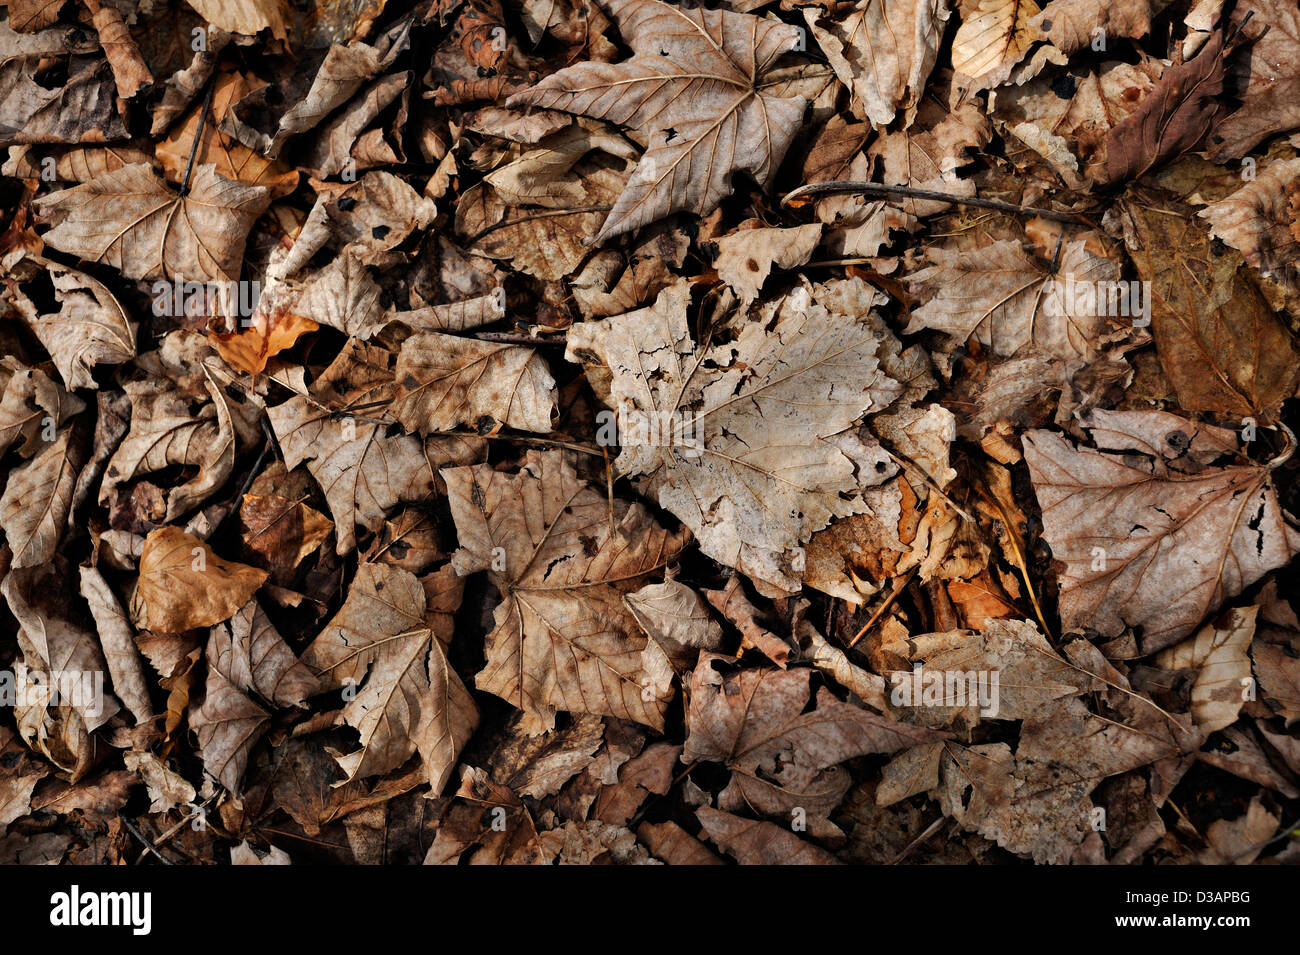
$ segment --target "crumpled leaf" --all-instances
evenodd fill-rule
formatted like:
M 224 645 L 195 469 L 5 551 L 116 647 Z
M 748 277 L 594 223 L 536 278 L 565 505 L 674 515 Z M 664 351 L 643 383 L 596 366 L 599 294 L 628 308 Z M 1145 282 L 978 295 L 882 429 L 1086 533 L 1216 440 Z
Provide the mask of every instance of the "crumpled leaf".
M 131 599 L 131 613 L 138 626 L 151 631 L 177 633 L 199 627 L 208 627 L 228 619 L 246 604 L 267 577 L 266 572 L 249 566 L 223 560 L 203 541 L 173 526 L 163 526 L 146 537 L 140 560 L 140 575 Z
M 12 469 L 0 498 L 0 526 L 13 553 L 11 566 L 18 568 L 44 566 L 54 554 L 64 533 L 71 508 L 74 490 L 85 455 L 70 426 L 55 434 L 31 460 Z
M 88 274 L 51 262 L 41 262 L 49 274 L 61 307 L 58 313 L 42 315 L 32 323 L 33 330 L 49 353 L 69 389 L 99 389 L 92 375 L 93 368 L 101 364 L 121 364 L 136 356 L 136 327 L 119 301 L 105 285 Z
M 114 691 L 134 716 L 138 725 L 152 718 L 153 712 L 139 651 L 134 641 L 135 633 L 116 596 L 98 568 L 82 565 L 80 569 L 80 591 L 88 606 L 95 623 Z
M 816 223 L 791 229 L 769 228 L 743 229 L 718 240 L 719 254 L 715 264 L 719 277 L 739 293 L 742 307 L 755 300 L 774 265 L 783 270 L 789 270 L 806 263 L 820 240 L 822 229 L 820 224 Z
M 435 486 L 435 468 L 470 462 L 481 454 L 481 440 L 472 437 L 432 436 L 425 441 L 409 435 L 389 434 L 389 425 L 377 415 L 392 399 L 395 389 L 390 352 L 352 340 L 306 393 L 267 409 L 288 468 L 304 463 L 324 492 L 337 532 L 337 552 L 344 555 L 355 548 L 356 524 L 373 531 L 400 501 L 422 501 Z
M 1247 652 L 1255 633 L 1257 607 L 1234 609 L 1204 627 L 1192 638 L 1165 650 L 1155 657 L 1155 664 L 1169 670 L 1187 669 L 1197 671 L 1191 694 L 1191 713 L 1196 726 L 1206 736 L 1236 722 L 1252 678 L 1250 657 Z
M 232 792 L 238 793 L 253 747 L 269 727 L 269 714 L 240 691 L 222 669 L 210 644 L 205 692 L 201 705 L 190 704 L 189 721 L 197 736 L 206 774 Z
M 1241 252 L 1246 263 L 1259 270 L 1267 277 L 1276 277 L 1294 293 L 1300 296 L 1300 279 L 1297 275 L 1297 262 L 1300 258 L 1300 240 L 1291 230 L 1294 219 L 1286 189 L 1300 177 L 1300 158 L 1271 162 L 1254 181 L 1246 183 L 1231 195 L 1209 205 L 1198 214 L 1209 221 L 1211 234 Z
M 957 72 L 982 81 L 983 86 L 996 86 L 1005 81 L 1015 66 L 1019 64 L 1040 34 L 1030 25 L 1041 9 L 1031 0 L 979 0 L 962 4 L 962 22 L 953 39 L 952 66 Z
M 1208 141 L 1210 157 L 1217 162 L 1242 157 L 1270 135 L 1300 128 L 1300 31 L 1300 10 L 1283 0 L 1241 0 L 1232 7 L 1230 29 L 1244 24 L 1246 16 L 1254 15 L 1244 31 L 1250 36 L 1249 56 L 1239 58 L 1230 67 L 1235 93 L 1242 101 L 1242 105 L 1213 129 Z
M 241 691 L 255 693 L 264 700 L 277 706 L 300 705 L 319 690 L 317 681 L 312 673 L 303 665 L 267 617 L 257 600 L 253 599 L 243 606 L 228 622 L 216 624 L 209 635 L 208 654 L 222 672 Z
M 185 0 L 210 23 L 223 30 L 234 33 L 255 34 L 264 29 L 270 29 L 273 35 L 281 39 L 287 38 L 285 12 L 282 0 L 227 0 L 218 3 L 212 0 Z
M 1115 37 L 1142 37 L 1150 30 L 1150 18 L 1167 4 L 1169 0 L 1050 0 L 1030 24 L 1040 31 L 1058 48 L 1068 54 L 1089 46 L 1104 36 L 1106 45 Z
M 804 7 L 804 17 L 840 81 L 853 92 L 853 111 L 876 127 L 890 124 L 899 110 L 905 115 L 904 127 L 910 124 L 935 61 L 950 12 L 946 0 L 918 0 L 912 3 L 882 3 L 875 0 L 860 0 L 845 18 L 819 18 L 816 8 Z

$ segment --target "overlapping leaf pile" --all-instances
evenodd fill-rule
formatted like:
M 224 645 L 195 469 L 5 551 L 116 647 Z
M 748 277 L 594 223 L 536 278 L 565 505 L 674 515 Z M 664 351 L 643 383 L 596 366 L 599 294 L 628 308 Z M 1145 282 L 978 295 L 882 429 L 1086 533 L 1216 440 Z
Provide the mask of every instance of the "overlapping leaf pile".
M 374 0 L 348 4 L 8 0 L 0 14 L 0 533 L 0 861 L 9 862 L 992 863 L 1295 861 L 1300 788 L 1300 624 L 1296 617 L 1296 408 L 1300 371 L 1300 14 L 1289 0 L 907 0 L 720 0 L 702 7 L 649 0 Z M 839 179 L 905 187 L 892 197 L 855 188 L 780 201 L 797 186 Z

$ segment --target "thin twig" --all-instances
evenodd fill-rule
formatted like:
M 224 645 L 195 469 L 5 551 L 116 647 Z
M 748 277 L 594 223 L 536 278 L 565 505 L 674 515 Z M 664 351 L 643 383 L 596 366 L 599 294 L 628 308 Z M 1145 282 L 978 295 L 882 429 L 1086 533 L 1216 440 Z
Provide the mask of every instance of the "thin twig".
M 174 865 L 175 863 L 160 854 L 153 844 L 148 841 L 134 824 L 128 819 L 124 817 L 120 817 L 123 824 L 134 837 L 144 845 L 147 853 L 151 853 L 161 861 L 164 865 Z M 137 860 L 137 865 L 143 857 L 144 852 Z
M 896 578 L 894 582 L 895 585 L 893 591 L 862 628 L 848 644 L 850 650 L 865 635 L 885 612 L 891 607 L 910 581 L 916 574 L 919 568 L 914 568 L 903 578 Z
M 545 347 L 567 347 L 567 340 L 563 335 L 547 338 L 517 333 L 493 332 L 475 332 L 474 337 L 480 340 L 503 343 Z
M 887 864 L 892 865 L 898 864 L 905 858 L 917 847 L 939 831 L 944 825 L 950 821 L 950 816 L 942 816 L 920 834 Z
M 991 209 L 1012 214 L 1037 216 L 1064 222 L 1077 223 L 1082 220 L 1077 214 L 1020 205 L 975 197 L 964 197 L 938 191 L 860 181 L 836 180 L 806 185 L 792 191 L 783 198 L 781 203 L 783 207 L 796 199 L 819 194 L 854 193 L 885 198 L 909 198 L 944 202 L 956 205 L 965 205 Z
M 180 190 L 180 196 L 188 195 L 191 175 L 210 109 L 215 89 L 215 82 L 210 82 L 208 88 L 199 117 L 198 124 L 194 135 L 186 168 Z
M 489 234 L 500 229 L 543 218 L 565 216 L 593 212 L 609 211 L 613 207 L 609 205 L 594 205 L 569 209 L 550 210 L 533 213 L 510 220 L 503 220 L 482 230 L 467 240 L 467 245 L 472 246 Z

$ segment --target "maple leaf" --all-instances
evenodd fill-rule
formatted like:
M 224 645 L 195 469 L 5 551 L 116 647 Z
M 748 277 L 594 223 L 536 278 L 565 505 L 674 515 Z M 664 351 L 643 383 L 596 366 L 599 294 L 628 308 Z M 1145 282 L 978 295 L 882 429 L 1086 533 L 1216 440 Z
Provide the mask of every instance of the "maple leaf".
M 400 501 L 421 501 L 434 489 L 436 467 L 469 462 L 481 455 L 482 440 L 467 436 L 431 436 L 424 441 L 410 435 L 390 434 L 385 419 L 378 417 L 396 393 L 389 351 L 351 340 L 308 391 L 267 410 L 289 468 L 305 463 L 323 491 L 336 527 L 338 554 L 346 554 L 355 548 L 357 524 L 373 531 Z
M 879 370 L 880 354 L 889 348 L 884 331 L 869 318 L 835 317 L 820 303 L 798 310 L 789 301 L 766 308 L 767 320 L 744 323 L 735 340 L 703 350 L 692 341 L 687 324 L 689 287 L 680 283 L 662 292 L 652 307 L 598 322 L 576 324 L 569 332 L 566 357 L 608 367 L 612 380 L 607 401 L 625 421 L 670 422 L 677 431 L 656 441 L 625 427 L 617 465 L 623 474 L 648 476 L 642 487 L 690 528 L 706 554 L 780 591 L 798 588 L 796 547 L 833 518 L 866 509 L 856 492 L 865 484 L 882 482 L 893 469 L 882 449 L 867 444 L 851 428 L 866 412 L 883 408 L 901 392 L 901 386 Z
M 1211 468 L 1193 458 L 1206 443 L 1214 454 L 1230 450 L 1223 438 L 1164 412 L 1094 412 L 1092 438 L 1101 450 L 1073 446 L 1059 434 L 1038 430 L 1025 433 L 1024 454 L 1043 515 L 1043 536 L 1064 568 L 1059 575 L 1061 619 L 1065 629 L 1090 628 L 1105 636 L 1117 636 L 1127 627 L 1140 628 L 1139 644 L 1145 654 L 1172 645 L 1191 633 L 1207 614 L 1273 569 L 1287 564 L 1300 547 L 1300 534 L 1287 520 L 1279 504 L 1269 467 L 1254 464 Z M 1141 453 L 1136 457 L 1106 452 L 1131 449 Z
M 195 167 L 189 192 L 183 195 L 171 190 L 145 163 L 134 163 L 84 184 L 40 198 L 34 202 L 40 214 L 56 223 L 43 237 L 47 244 L 89 262 L 107 264 L 131 279 L 170 279 L 178 277 L 208 283 L 239 280 L 246 234 L 270 202 L 270 190 L 222 179 L 211 163 Z
M 824 687 L 817 695 L 816 708 L 808 710 L 810 672 L 806 669 L 748 669 L 725 673 L 714 665 L 728 659 L 705 651 L 691 678 L 687 723 L 689 732 L 681 758 L 688 763 L 701 759 L 724 763 L 732 772 L 731 781 L 717 798 L 720 809 L 733 810 L 748 806 L 767 815 L 786 816 L 795 807 L 805 808 L 810 834 L 819 838 L 839 836 L 839 830 L 826 818 L 851 786 L 848 774 L 836 766 L 850 757 L 872 753 L 890 753 L 939 738 L 929 730 L 904 724 L 835 699 Z
M 729 191 L 729 179 L 735 171 L 749 172 L 760 186 L 767 186 L 798 131 L 807 102 L 801 95 L 783 96 L 767 76 L 778 58 L 798 45 L 800 33 L 794 26 L 724 10 L 684 9 L 654 0 L 601 0 L 635 56 L 621 63 L 580 62 L 509 98 L 507 106 L 532 105 L 584 115 L 630 127 L 646 138 L 646 152 L 594 240 L 597 244 L 685 208 L 703 215 L 713 210 Z
M 582 482 L 560 452 L 527 452 L 523 469 L 514 475 L 498 472 L 488 465 L 442 470 L 460 543 L 452 564 L 462 576 L 485 569 L 502 596 L 487 643 L 487 662 L 476 678 L 476 686 L 514 703 L 528 715 L 531 729 L 551 729 L 558 711 L 605 714 L 660 728 L 671 693 L 671 673 L 651 680 L 646 650 L 656 651 L 622 602 L 620 585 L 633 585 L 674 558 L 684 543 L 683 536 L 663 531 L 640 505 L 617 502 L 612 527 L 607 497 Z
M 216 173 L 225 179 L 268 188 L 274 199 L 292 193 L 300 175 L 279 161 L 266 159 L 237 141 L 232 141 L 218 130 L 218 126 L 233 103 L 265 84 L 234 71 L 221 73 L 216 79 L 211 103 L 207 107 L 210 113 L 202 128 L 202 134 L 197 146 L 193 142 L 200 133 L 199 119 L 204 107 L 197 103 L 171 130 L 155 150 L 156 158 L 161 162 L 169 180 L 175 183 L 183 182 L 193 146 L 194 154 L 193 162 L 201 165 L 211 163 Z
M 380 564 L 361 564 L 343 606 L 304 653 L 303 662 L 317 671 L 326 689 L 353 688 L 343 711 L 344 720 L 360 732 L 360 750 L 337 758 L 348 779 L 390 772 L 418 751 L 434 793 L 441 792 L 455 767 L 457 757 L 478 723 L 478 709 L 447 658 L 454 613 L 459 606 L 462 584 L 448 564 L 423 582 L 408 571 Z

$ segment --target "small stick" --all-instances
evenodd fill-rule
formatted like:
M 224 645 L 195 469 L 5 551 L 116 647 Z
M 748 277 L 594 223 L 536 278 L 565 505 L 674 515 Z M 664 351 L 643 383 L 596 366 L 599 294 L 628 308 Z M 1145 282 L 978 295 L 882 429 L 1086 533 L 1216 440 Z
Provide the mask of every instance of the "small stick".
M 891 607 L 910 581 L 916 574 L 919 568 L 914 568 L 903 578 L 896 578 L 893 591 L 879 608 L 848 644 L 849 649 L 853 647 L 874 625 L 887 610 Z
M 155 846 L 149 842 L 132 822 L 128 819 L 124 817 L 120 817 L 122 822 L 131 834 L 144 845 L 148 853 L 152 853 L 155 856 L 165 865 L 174 865 L 175 863 L 160 854 Z M 136 860 L 138 865 L 139 859 Z M 143 853 L 140 858 L 143 858 Z
M 567 343 L 565 337 L 543 337 L 517 333 L 493 332 L 477 332 L 473 336 L 480 340 L 510 344 L 516 344 L 543 347 L 566 347 Z
M 963 197 L 944 192 L 861 181 L 836 180 L 806 185 L 792 191 L 782 199 L 781 205 L 786 206 L 795 199 L 818 194 L 854 193 L 885 198 L 909 198 L 944 202 L 956 205 L 967 205 L 1021 215 L 1032 215 L 1063 222 L 1076 223 L 1081 222 L 1079 215 L 1041 208 L 1017 205 L 996 200 L 973 197 Z
M 186 169 L 180 189 L 180 193 L 182 197 L 188 194 L 191 176 L 197 153 L 202 137 L 208 114 L 210 110 L 215 88 L 215 82 L 210 82 L 208 88 L 200 114 L 198 123 L 191 147 Z
M 491 233 L 500 229 L 543 218 L 573 215 L 591 212 L 609 211 L 613 207 L 608 205 L 594 205 L 569 209 L 559 209 L 533 213 L 510 220 L 504 220 L 485 228 L 468 239 L 466 245 L 471 246 Z

